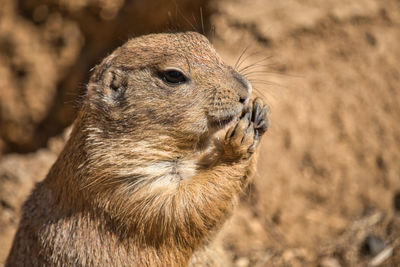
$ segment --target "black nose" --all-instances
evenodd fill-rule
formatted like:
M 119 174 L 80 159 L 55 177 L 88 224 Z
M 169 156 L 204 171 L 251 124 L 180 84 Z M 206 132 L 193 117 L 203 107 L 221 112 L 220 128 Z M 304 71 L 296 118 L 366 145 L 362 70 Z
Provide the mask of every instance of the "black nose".
M 233 71 L 233 76 L 237 82 L 238 82 L 239 86 L 237 86 L 237 91 L 239 96 L 239 100 L 241 104 L 246 103 L 246 102 L 249 98 L 252 90 L 252 86 L 251 85 L 246 78 L 237 72 L 235 71 Z
M 248 100 L 248 97 L 240 96 L 239 95 L 240 99 L 239 97 L 239 102 L 243 104 Z

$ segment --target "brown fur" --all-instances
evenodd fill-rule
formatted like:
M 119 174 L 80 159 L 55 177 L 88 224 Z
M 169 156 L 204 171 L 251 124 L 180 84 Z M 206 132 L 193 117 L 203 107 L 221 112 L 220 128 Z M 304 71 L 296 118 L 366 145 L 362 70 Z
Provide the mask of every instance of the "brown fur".
M 251 87 L 244 78 L 220 59 L 206 38 L 196 33 L 148 35 L 130 40 L 107 57 L 95 70 L 91 78 L 83 105 L 74 124 L 70 139 L 44 181 L 38 184 L 25 204 L 21 221 L 6 266 L 80 265 L 99 266 L 165 266 L 212 265 L 207 250 L 216 233 L 230 214 L 238 196 L 246 184 L 254 166 L 253 153 L 259 137 L 267 128 L 267 113 L 259 99 L 247 105 Z M 164 70 L 170 67 L 181 69 L 189 79 L 186 83 L 175 85 L 168 84 L 160 78 Z

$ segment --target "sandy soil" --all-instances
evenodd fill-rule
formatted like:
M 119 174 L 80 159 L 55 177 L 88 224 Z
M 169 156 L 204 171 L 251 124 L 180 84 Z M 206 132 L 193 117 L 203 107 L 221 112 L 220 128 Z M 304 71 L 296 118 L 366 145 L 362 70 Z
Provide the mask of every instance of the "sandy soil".
M 19 208 L 35 182 L 43 178 L 62 147 L 66 134 L 61 133 L 73 120 L 78 97 L 83 91 L 91 67 L 115 47 L 131 36 L 171 29 L 204 29 L 224 59 L 233 65 L 244 51 L 239 69 L 251 80 L 256 94 L 261 95 L 270 104 L 272 126 L 262 144 L 258 172 L 239 208 L 220 237 L 235 266 L 376 266 L 400 266 L 400 3 L 395 0 L 323 1 L 267 0 L 176 1 L 178 6 L 166 4 L 162 1 L 146 4 L 142 1 L 56 1 L 50 0 L 17 2 L 5 0 L 0 15 L 0 263 L 5 260 L 18 220 Z M 204 16 L 202 28 L 200 16 L 200 5 Z

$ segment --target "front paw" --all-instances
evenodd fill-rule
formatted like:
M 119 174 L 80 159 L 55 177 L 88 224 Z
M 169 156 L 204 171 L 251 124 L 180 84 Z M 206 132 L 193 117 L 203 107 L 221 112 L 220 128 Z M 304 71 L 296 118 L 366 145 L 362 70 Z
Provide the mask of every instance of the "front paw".
M 251 110 L 252 115 L 251 116 L 251 121 L 253 122 L 254 128 L 254 143 L 249 149 L 251 153 L 255 152 L 255 150 L 259 142 L 261 136 L 268 130 L 269 124 L 269 111 L 268 107 L 264 104 L 261 98 L 255 98 L 249 107 L 247 108 Z
M 249 106 L 245 108 L 239 121 L 227 131 L 224 142 L 225 152 L 229 158 L 249 158 L 254 153 L 259 141 L 260 137 L 264 134 L 267 129 L 269 124 L 268 117 L 268 110 L 260 98 L 256 98 Z
M 267 130 L 269 126 L 269 118 L 268 120 L 269 111 L 268 107 L 264 104 L 261 98 L 256 98 L 253 102 L 250 108 L 252 109 L 252 121 L 254 124 L 254 129 L 258 136 L 262 136 Z

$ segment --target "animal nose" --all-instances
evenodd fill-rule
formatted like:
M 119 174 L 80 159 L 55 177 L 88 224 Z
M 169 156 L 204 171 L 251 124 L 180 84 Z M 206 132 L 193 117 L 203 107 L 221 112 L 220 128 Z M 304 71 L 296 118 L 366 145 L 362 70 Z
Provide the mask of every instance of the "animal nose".
M 237 82 L 239 83 L 238 90 L 239 99 L 240 103 L 244 104 L 246 105 L 248 101 L 251 94 L 252 88 L 251 84 L 249 82 L 245 77 L 238 73 L 239 72 L 234 71 L 233 74 L 234 77 Z
M 245 105 L 247 105 L 249 99 L 248 95 L 247 97 L 240 95 L 239 94 L 240 99 L 239 97 L 239 102 Z

